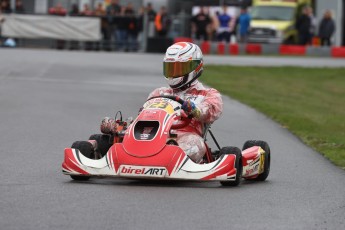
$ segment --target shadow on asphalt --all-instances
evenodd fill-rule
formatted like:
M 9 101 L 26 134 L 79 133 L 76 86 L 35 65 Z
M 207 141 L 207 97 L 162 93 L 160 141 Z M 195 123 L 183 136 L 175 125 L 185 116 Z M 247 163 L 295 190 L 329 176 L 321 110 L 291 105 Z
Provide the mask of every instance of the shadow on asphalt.
M 266 186 L 272 183 L 272 182 L 268 180 L 263 182 L 258 181 L 254 181 L 242 180 L 240 185 L 236 187 L 227 186 L 223 186 L 218 182 L 209 181 L 209 182 L 188 181 L 168 180 L 152 180 L 140 179 L 142 180 L 131 179 L 115 178 L 117 179 L 101 178 L 92 178 L 88 181 L 79 181 L 71 180 L 64 183 L 73 184 L 78 184 L 103 185 L 118 186 L 149 187 L 153 187 L 188 188 L 211 188 L 234 189 L 238 189 L 242 187 L 262 186 Z

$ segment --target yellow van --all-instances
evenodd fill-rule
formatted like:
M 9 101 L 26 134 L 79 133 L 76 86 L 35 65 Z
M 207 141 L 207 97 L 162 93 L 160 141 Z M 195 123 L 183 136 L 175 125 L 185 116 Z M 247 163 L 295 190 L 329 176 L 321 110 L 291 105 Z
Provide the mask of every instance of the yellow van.
M 297 18 L 301 15 L 303 7 L 311 4 L 311 0 L 253 0 L 253 5 L 250 10 L 251 20 L 251 27 L 248 40 L 249 42 L 258 43 L 281 43 L 292 44 L 297 43 L 298 36 L 297 35 L 297 30 L 295 29 L 295 25 Z

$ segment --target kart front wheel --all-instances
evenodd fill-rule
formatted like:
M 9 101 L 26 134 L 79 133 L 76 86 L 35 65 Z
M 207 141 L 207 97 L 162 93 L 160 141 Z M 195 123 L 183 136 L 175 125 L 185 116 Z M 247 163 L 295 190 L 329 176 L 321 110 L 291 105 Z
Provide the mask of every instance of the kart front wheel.
M 241 181 L 243 168 L 242 163 L 242 153 L 240 149 L 236 147 L 223 147 L 220 151 L 220 156 L 224 154 L 232 154 L 236 156 L 235 165 L 237 171 L 236 172 L 236 177 L 235 181 L 221 181 L 220 183 L 224 186 L 237 186 L 239 185 Z
M 248 180 L 265 181 L 269 174 L 270 170 L 270 156 L 271 156 L 270 152 L 270 148 L 268 144 L 264 141 L 258 140 L 248 140 L 250 141 L 246 141 L 243 146 L 243 150 L 247 149 L 254 146 L 259 146 L 265 151 L 264 160 L 264 171 L 260 174 L 259 174 L 257 178 L 251 179 Z
M 94 151 L 93 147 L 91 143 L 86 141 L 77 141 L 72 144 L 71 148 L 78 149 L 84 156 L 90 158 L 91 160 L 94 156 Z M 82 181 L 86 181 L 90 179 L 90 177 L 88 176 L 71 175 L 72 180 Z
M 102 134 L 94 134 L 89 137 L 89 140 L 95 140 L 97 143 L 97 147 L 96 151 L 100 153 L 102 158 L 104 156 L 105 156 L 108 151 L 112 145 L 111 138 L 111 136 L 110 135 Z

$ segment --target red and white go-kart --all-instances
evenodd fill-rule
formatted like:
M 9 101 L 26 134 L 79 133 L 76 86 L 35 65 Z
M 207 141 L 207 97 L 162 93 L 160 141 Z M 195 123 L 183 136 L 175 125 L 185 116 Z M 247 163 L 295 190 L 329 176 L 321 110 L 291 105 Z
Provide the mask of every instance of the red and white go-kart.
M 80 141 L 74 142 L 71 148 L 66 148 L 64 152 L 64 160 L 62 164 L 62 170 L 64 174 L 69 175 L 75 180 L 87 180 L 91 177 L 119 177 L 137 179 L 145 179 L 207 181 L 218 181 L 225 186 L 238 186 L 242 179 L 264 181 L 270 173 L 270 150 L 267 142 L 250 140 L 245 143 L 242 151 L 236 147 L 226 147 L 220 148 L 209 127 L 205 128 L 204 139 L 207 147 L 206 137 L 209 132 L 219 150 L 213 151 L 208 147 L 202 163 L 196 163 L 189 158 L 176 141 L 177 135 L 172 131 L 188 125 L 190 121 L 181 108 L 184 101 L 177 96 L 162 96 L 152 98 L 147 101 L 136 119 L 130 123 L 125 121 L 115 119 L 117 124 L 117 130 L 109 134 L 93 134 L 88 141 Z

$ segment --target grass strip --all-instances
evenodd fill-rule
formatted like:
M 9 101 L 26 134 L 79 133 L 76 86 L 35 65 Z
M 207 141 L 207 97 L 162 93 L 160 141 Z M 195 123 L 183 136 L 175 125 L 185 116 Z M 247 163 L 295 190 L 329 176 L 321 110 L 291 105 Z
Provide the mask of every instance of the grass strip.
M 305 143 L 324 155 L 336 165 L 345 169 L 345 68 L 313 68 L 291 67 L 250 67 L 206 65 L 201 81 L 217 89 L 224 94 L 250 106 L 265 114 L 285 127 L 302 139 Z

